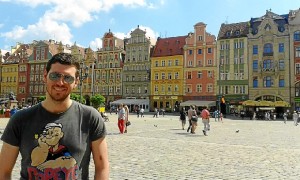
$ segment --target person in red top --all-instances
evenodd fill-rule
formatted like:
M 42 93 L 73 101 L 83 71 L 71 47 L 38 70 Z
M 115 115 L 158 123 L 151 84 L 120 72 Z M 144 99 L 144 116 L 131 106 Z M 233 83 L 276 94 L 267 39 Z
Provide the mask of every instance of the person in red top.
M 209 111 L 208 111 L 206 106 L 205 106 L 201 113 L 202 121 L 204 125 L 203 133 L 206 137 L 207 135 L 207 131 L 211 130 L 210 129 L 209 119 L 210 115 Z

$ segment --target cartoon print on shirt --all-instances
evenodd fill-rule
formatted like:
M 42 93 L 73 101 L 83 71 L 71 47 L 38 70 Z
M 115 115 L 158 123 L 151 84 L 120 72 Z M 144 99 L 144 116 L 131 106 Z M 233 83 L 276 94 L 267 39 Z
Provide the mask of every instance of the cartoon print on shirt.
M 70 179 L 76 178 L 76 171 L 78 168 L 76 161 L 68 150 L 65 146 L 60 144 L 59 141 L 63 138 L 64 134 L 62 130 L 62 124 L 56 123 L 48 123 L 45 127 L 42 134 L 38 138 L 38 135 L 34 135 L 36 140 L 37 138 L 38 144 L 33 150 L 31 154 L 31 163 L 32 167 L 28 168 L 29 177 L 35 177 L 34 179 L 39 177 L 52 178 L 64 177 L 64 179 Z

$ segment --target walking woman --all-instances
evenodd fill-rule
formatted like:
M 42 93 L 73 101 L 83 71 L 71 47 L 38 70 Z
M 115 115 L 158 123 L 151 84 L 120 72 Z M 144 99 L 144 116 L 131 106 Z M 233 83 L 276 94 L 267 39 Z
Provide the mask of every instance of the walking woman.
M 124 132 L 125 126 L 125 120 L 126 118 L 125 116 L 126 112 L 125 114 L 125 110 L 122 103 L 121 105 L 120 103 L 118 113 L 118 127 L 121 134 L 125 133 Z
M 186 113 L 184 107 L 183 107 L 180 112 L 180 118 L 182 125 L 182 126 L 183 131 L 186 123 Z
M 129 119 L 129 109 L 127 105 L 122 106 L 124 107 L 125 113 L 125 129 L 124 133 L 127 133 L 127 128 L 129 120 L 128 117 Z

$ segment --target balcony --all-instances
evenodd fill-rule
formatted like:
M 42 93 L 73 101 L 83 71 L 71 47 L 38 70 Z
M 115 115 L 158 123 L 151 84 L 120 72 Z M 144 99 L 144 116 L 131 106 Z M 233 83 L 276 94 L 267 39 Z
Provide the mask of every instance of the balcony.
M 265 52 L 264 51 L 263 56 L 273 56 L 273 52 Z

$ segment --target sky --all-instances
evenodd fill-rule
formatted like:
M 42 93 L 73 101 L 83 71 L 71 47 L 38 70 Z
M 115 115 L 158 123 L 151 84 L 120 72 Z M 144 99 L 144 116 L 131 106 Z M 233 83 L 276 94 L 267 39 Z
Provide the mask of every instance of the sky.
M 0 49 L 4 52 L 10 51 L 12 46 L 16 46 L 17 43 L 31 43 L 35 40 L 47 40 L 51 39 L 61 43 L 71 45 L 76 44 L 83 47 L 91 47 L 94 51 L 102 47 L 102 38 L 106 32 L 111 31 L 117 37 L 122 39 L 126 37 L 130 37 L 130 32 L 139 26 L 141 30 L 145 30 L 153 45 L 158 37 L 167 37 L 182 36 L 194 31 L 194 25 L 201 21 L 206 24 L 206 30 L 217 37 L 220 27 L 222 23 L 235 23 L 248 21 L 252 18 L 264 16 L 267 9 L 279 15 L 288 14 L 290 10 L 295 10 L 300 8 L 300 0 L 209 0 L 211 1 L 203 0 L 0 0 Z

